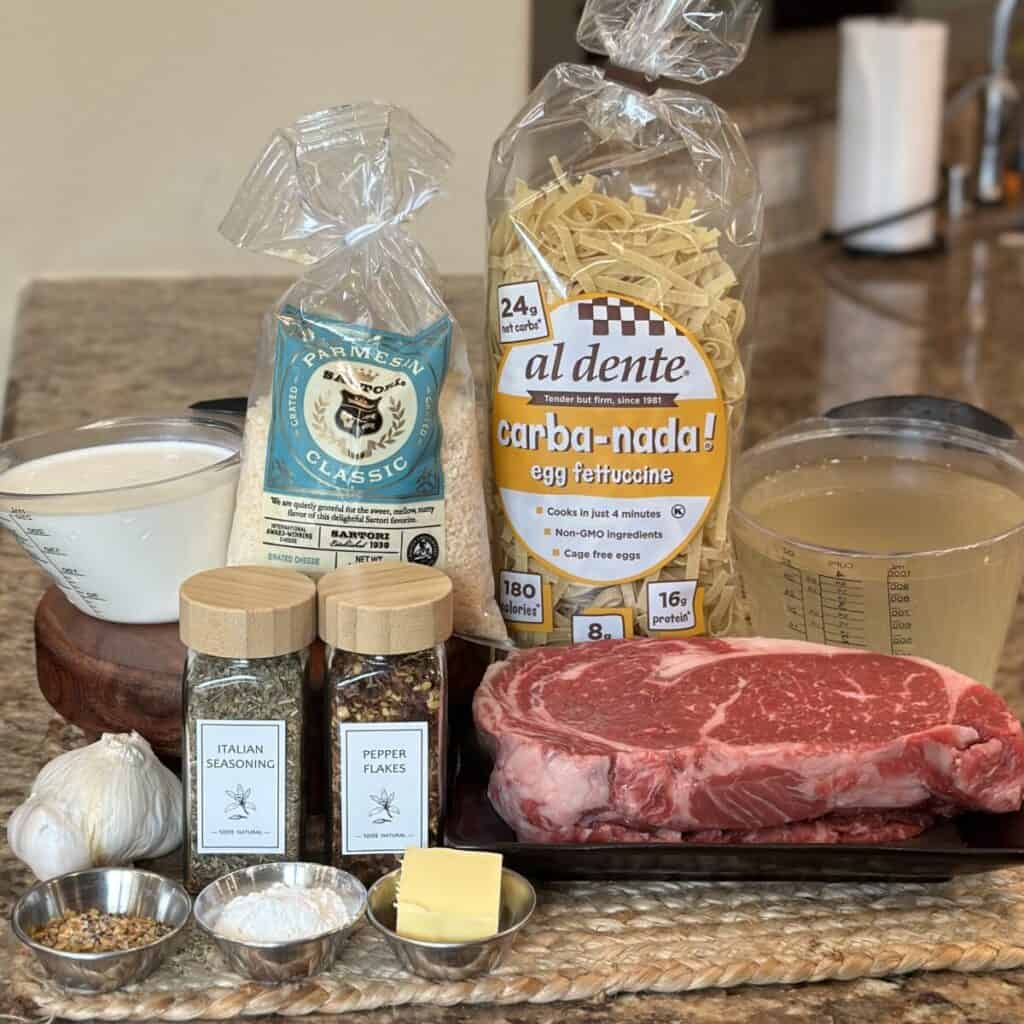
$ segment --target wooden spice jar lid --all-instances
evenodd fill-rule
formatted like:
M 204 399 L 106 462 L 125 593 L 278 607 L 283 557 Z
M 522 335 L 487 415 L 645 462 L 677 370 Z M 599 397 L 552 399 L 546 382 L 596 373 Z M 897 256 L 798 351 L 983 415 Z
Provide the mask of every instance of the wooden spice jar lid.
M 237 566 L 208 570 L 192 576 L 181 585 L 179 630 L 182 642 L 190 648 L 209 655 L 228 658 L 266 658 L 291 653 L 309 646 L 316 637 L 316 587 L 312 580 L 296 570 L 264 566 Z
M 452 583 L 444 573 L 434 568 L 411 563 L 380 562 L 335 570 L 321 578 L 318 587 L 320 635 L 331 646 L 356 653 L 372 655 L 402 654 L 428 649 L 448 639 L 452 632 Z

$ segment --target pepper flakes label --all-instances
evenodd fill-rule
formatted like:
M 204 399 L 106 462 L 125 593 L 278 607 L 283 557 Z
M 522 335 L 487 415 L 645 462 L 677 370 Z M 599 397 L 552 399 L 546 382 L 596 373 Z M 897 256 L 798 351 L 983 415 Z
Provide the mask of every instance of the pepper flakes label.
M 342 855 L 363 854 L 398 854 L 410 846 L 428 846 L 429 805 L 428 726 L 426 722 L 388 722 L 384 723 L 342 723 L 338 725 L 342 776 L 336 820 L 341 831 L 339 844 Z
M 550 309 L 551 338 L 507 347 L 497 371 L 492 424 L 494 471 L 506 517 L 519 540 L 550 572 L 569 580 L 597 584 L 623 583 L 652 574 L 674 558 L 697 534 L 722 484 L 727 460 L 726 415 L 720 384 L 709 361 L 689 333 L 654 307 L 620 296 L 603 294 L 575 297 Z

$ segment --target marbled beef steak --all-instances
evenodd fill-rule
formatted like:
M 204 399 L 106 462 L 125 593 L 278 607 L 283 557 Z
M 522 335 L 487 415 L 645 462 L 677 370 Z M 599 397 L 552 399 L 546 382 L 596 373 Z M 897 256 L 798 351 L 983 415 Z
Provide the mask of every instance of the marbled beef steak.
M 495 759 L 488 791 L 491 801 L 522 842 L 692 841 L 705 842 L 877 842 L 903 840 L 924 830 L 934 818 L 967 809 L 1007 813 L 1020 808 L 1024 783 L 1024 738 L 1020 724 L 996 693 L 958 673 L 926 661 L 783 640 L 697 638 L 689 640 L 629 640 L 523 651 L 489 669 L 474 698 L 474 715 L 480 735 Z

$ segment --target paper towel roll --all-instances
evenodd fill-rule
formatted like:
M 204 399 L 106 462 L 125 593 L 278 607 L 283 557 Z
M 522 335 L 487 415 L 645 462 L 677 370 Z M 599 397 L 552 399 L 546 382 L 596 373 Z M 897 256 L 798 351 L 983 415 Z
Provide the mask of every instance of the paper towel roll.
M 939 189 L 942 112 L 944 97 L 947 26 L 942 22 L 920 19 L 853 18 L 841 21 L 836 180 L 833 213 L 833 231 L 838 232 L 906 210 L 935 198 Z M 843 241 L 849 248 L 888 252 L 904 252 L 931 246 L 935 237 L 935 210 L 929 210 L 889 226 L 853 235 Z

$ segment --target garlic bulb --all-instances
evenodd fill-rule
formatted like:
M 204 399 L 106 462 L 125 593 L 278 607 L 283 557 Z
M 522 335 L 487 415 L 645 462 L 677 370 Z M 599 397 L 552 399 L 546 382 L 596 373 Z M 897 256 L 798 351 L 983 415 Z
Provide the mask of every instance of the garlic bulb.
M 103 735 L 99 742 L 62 754 L 44 766 L 37 777 L 27 800 L 12 813 L 7 826 L 8 840 L 14 854 L 42 880 L 71 871 L 161 856 L 180 846 L 183 836 L 182 786 L 176 776 L 157 759 L 147 741 L 136 733 Z

